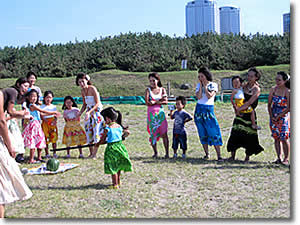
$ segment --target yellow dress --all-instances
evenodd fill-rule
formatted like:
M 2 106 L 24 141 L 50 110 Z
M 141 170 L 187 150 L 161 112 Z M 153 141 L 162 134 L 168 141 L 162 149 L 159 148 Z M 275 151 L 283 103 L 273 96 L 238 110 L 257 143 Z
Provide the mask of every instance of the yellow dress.
M 58 138 L 58 130 L 56 125 L 56 121 L 55 117 L 51 117 L 49 118 L 44 118 L 41 126 L 42 126 L 43 131 L 45 135 L 46 140 L 46 144 L 52 143 L 56 143 Z
M 244 94 L 242 90 L 243 89 L 238 89 L 238 92 L 234 95 L 235 103 L 238 106 L 236 107 L 240 107 L 244 105 L 244 101 L 245 99 Z M 251 113 L 253 110 L 254 109 L 250 106 L 245 110 L 241 111 L 241 113 Z
M 80 124 L 80 121 L 76 120 L 70 120 L 72 121 L 67 121 L 64 128 L 63 138 L 62 143 L 66 145 L 67 147 L 79 145 L 85 145 L 87 141 L 86 136 L 86 134 L 83 128 Z M 71 119 L 75 119 L 77 114 L 79 111 L 79 109 L 75 108 L 76 109 L 66 110 L 64 112 L 64 118 Z

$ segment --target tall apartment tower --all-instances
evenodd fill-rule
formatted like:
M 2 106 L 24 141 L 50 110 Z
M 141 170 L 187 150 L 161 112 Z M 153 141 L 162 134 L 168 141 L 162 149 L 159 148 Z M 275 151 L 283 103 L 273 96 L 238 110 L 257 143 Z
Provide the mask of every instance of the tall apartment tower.
M 283 15 L 283 31 L 284 33 L 289 32 L 290 32 L 290 13 L 286 13 L 284 14 Z
M 225 33 L 230 34 L 228 33 L 239 34 L 240 32 L 240 8 L 233 6 L 224 6 L 219 8 L 220 22 L 220 34 Z
M 212 32 L 218 33 L 220 32 L 219 27 L 219 17 L 218 10 L 216 2 L 216 0 L 195 0 L 191 2 L 189 2 L 186 6 L 186 33 L 188 36 L 197 35 L 197 33 Z

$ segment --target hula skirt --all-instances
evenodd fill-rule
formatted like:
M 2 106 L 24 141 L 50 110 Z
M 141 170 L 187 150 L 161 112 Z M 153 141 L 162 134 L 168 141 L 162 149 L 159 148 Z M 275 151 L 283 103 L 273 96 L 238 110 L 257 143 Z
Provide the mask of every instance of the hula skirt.
M 118 141 L 120 142 L 107 143 L 107 146 L 105 150 L 104 159 L 104 170 L 105 174 L 109 174 L 113 175 L 119 172 L 120 171 L 128 172 L 132 171 L 132 165 L 130 160 L 128 154 L 127 150 L 122 141 Z
M 197 128 L 201 144 L 216 145 L 222 145 L 222 138 L 220 128 L 216 117 L 214 111 L 214 106 L 212 105 L 197 104 L 196 107 L 194 116 L 194 120 Z
M 25 182 L 19 167 L 15 159 L 11 157 L 3 141 L 1 136 L 0 138 L 0 193 L 0 204 L 6 204 L 14 202 L 18 200 L 24 200 L 29 199 L 32 195 L 32 193 Z
M 150 135 L 149 142 L 152 144 L 150 145 L 155 145 L 162 135 L 168 132 L 168 124 L 165 115 L 163 107 L 160 105 L 154 105 L 152 106 L 148 106 L 147 115 L 147 130 Z
M 45 136 L 46 144 L 52 143 L 56 143 L 58 139 L 58 130 L 56 124 L 55 117 L 50 117 L 52 118 L 45 118 L 42 123 L 42 125 L 41 125 Z
M 23 132 L 22 135 L 22 136 L 24 140 L 24 146 L 30 149 L 39 148 L 37 149 L 42 149 L 46 147 L 46 145 L 45 136 L 40 123 L 38 120 L 33 120 L 25 127 Z
M 90 144 L 91 143 L 98 143 L 103 135 L 104 129 L 104 120 L 101 114 L 100 115 L 101 109 L 99 106 L 98 108 L 91 113 L 89 118 L 88 120 L 84 122 L 85 131 L 86 135 L 86 142 Z M 87 106 L 86 112 L 87 111 L 88 111 L 94 106 Z
M 86 135 L 84 130 L 81 126 L 79 121 L 67 121 L 65 126 L 64 129 L 62 144 L 64 144 L 68 147 L 78 145 L 82 145 L 86 144 Z

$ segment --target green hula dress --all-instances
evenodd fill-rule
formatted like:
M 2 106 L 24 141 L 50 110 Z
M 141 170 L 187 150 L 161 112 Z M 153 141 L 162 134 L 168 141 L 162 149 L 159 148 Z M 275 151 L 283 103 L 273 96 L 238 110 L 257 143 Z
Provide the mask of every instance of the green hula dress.
M 126 148 L 122 142 L 122 132 L 123 130 L 121 126 L 117 128 L 112 128 L 108 127 L 104 128 L 108 130 L 107 137 L 107 146 L 105 150 L 104 157 L 104 170 L 105 174 L 110 174 L 112 175 L 117 173 L 120 171 L 128 172 L 132 171 L 132 165 Z

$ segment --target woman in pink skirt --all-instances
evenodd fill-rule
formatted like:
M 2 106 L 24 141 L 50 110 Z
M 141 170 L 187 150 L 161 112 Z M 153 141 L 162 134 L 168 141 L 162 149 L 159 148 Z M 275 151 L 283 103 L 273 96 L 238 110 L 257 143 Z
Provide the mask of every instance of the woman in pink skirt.
M 169 158 L 169 142 L 167 133 L 168 129 L 168 124 L 165 115 L 164 110 L 162 105 L 167 104 L 168 102 L 166 91 L 162 86 L 160 79 L 159 73 L 150 73 L 148 77 L 151 86 L 146 89 L 145 94 L 145 100 L 148 107 L 147 114 L 147 130 L 150 135 L 149 140 L 154 152 L 153 158 L 156 158 L 158 154 L 157 151 L 157 142 L 160 138 L 163 138 L 163 142 L 165 149 L 165 158 Z

